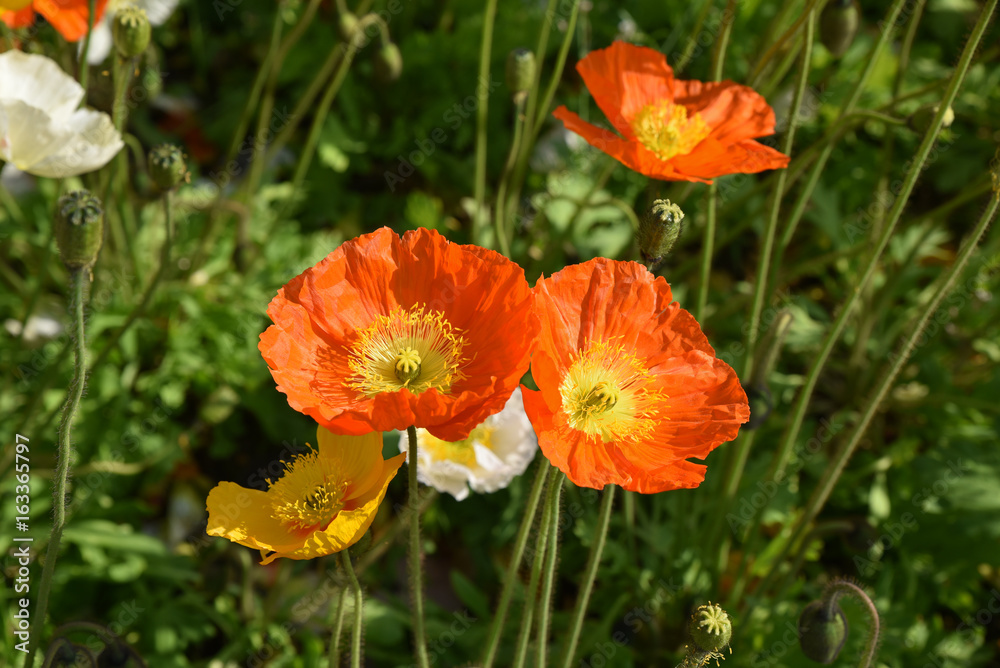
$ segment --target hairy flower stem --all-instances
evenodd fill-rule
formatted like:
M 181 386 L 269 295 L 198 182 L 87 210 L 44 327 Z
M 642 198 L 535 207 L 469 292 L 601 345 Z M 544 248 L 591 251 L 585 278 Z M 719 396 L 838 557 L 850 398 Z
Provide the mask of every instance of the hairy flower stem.
M 575 654 L 588 604 L 606 541 L 614 501 L 616 485 L 607 485 L 604 490 L 597 527 L 594 539 L 585 569 L 571 623 L 568 638 L 562 658 L 562 668 L 571 668 L 574 664 Z
M 361 651 L 363 627 L 363 593 L 351 561 L 350 551 L 346 549 L 341 552 L 342 563 L 354 595 L 354 619 L 352 631 L 351 656 L 351 668 L 361 668 Z
M 548 475 L 550 466 L 546 460 L 540 464 L 527 501 L 525 512 L 515 541 L 514 550 L 507 571 L 500 599 L 493 620 L 483 661 L 483 668 L 492 668 L 502 635 L 504 625 L 514 589 L 514 583 L 518 581 L 518 573 L 540 500 Z
M 755 360 L 755 350 L 765 298 L 769 294 L 768 285 L 769 267 L 780 213 L 782 196 L 788 171 L 783 169 L 778 171 L 770 203 L 770 207 L 763 248 L 761 252 L 754 287 L 751 313 L 746 343 L 746 355 L 741 380 L 746 384 L 752 385 L 756 382 L 766 382 L 765 378 L 751 378 Z M 810 69 L 815 23 L 815 8 L 807 18 L 805 39 L 802 49 L 802 62 L 790 111 L 788 125 L 780 150 L 785 155 L 791 155 L 796 129 L 796 122 L 803 99 Z M 735 500 L 755 433 L 743 431 L 731 451 L 723 481 L 723 508 L 728 508 Z M 725 512 L 715 512 L 712 518 L 708 545 L 716 546 Z M 717 551 L 716 573 L 721 572 L 728 559 L 728 541 L 723 541 L 723 545 Z
M 71 432 L 73 422 L 84 392 L 86 377 L 86 350 L 84 304 L 91 273 L 89 268 L 79 268 L 70 271 L 70 308 L 73 328 L 72 333 L 75 353 L 74 374 L 66 401 L 64 405 L 57 440 L 57 466 L 55 475 L 53 495 L 53 523 L 46 551 L 28 650 L 24 664 L 25 668 L 31 668 L 45 622 L 49 597 L 63 530 L 67 521 L 66 502 L 72 453 Z
M 330 648 L 328 656 L 328 664 L 330 668 L 338 668 L 340 664 L 341 641 L 345 614 L 345 603 L 347 592 L 347 588 L 341 588 L 338 594 L 336 608 L 332 622 L 333 628 L 331 635 Z
M 699 322 L 703 322 L 704 311 L 707 304 L 711 267 L 716 231 L 717 207 L 717 186 L 714 180 L 707 190 L 707 213 L 706 225 L 704 229 L 699 286 L 695 308 L 695 317 Z M 732 26 L 732 21 L 723 22 L 713 59 L 712 81 L 721 81 L 727 48 Z M 736 0 L 727 0 L 726 15 L 734 16 Z
M 410 587 L 413 600 L 413 621 L 414 643 L 418 667 L 423 668 L 430 668 L 426 645 L 423 593 L 422 554 L 419 509 L 420 505 L 417 476 L 417 437 L 415 425 L 407 428 L 408 442 L 408 506 L 411 512 L 409 532 L 409 571 Z
M 548 548 L 545 555 L 544 572 L 539 600 L 537 636 L 537 668 L 544 668 L 547 661 L 547 645 L 548 641 L 550 612 L 555 584 L 558 556 L 559 528 L 559 511 L 562 487 L 565 480 L 565 474 L 557 468 L 553 468 L 546 501 L 546 509 L 552 519 L 549 526 Z
M 480 55 L 477 98 L 474 192 L 475 207 L 470 234 L 473 243 L 477 244 L 481 243 L 480 236 L 486 224 L 486 205 L 485 201 L 487 150 L 487 132 L 489 87 L 483 83 L 489 81 L 490 61 L 497 4 L 497 0 L 487 0 L 483 21 L 483 27 L 480 48 Z M 497 225 L 498 243 L 502 229 Z M 498 211 L 493 215 L 499 215 Z M 509 250 L 505 255 L 509 255 Z
M 888 371 L 883 377 L 873 396 L 865 403 L 866 409 L 853 431 L 850 438 L 837 450 L 832 461 L 826 468 L 803 512 L 800 516 L 788 540 L 758 589 L 763 594 L 777 572 L 777 567 L 784 563 L 793 546 L 798 544 L 808 530 L 810 524 L 818 515 L 836 484 L 847 462 L 855 451 L 875 414 L 893 385 L 899 373 L 908 360 L 931 317 L 937 313 L 943 299 L 950 293 L 995 214 L 1000 203 L 1000 193 L 995 193 L 973 232 L 935 293 L 915 323 L 908 328 L 909 334 L 896 353 Z M 997 0 L 989 2 L 989 11 L 996 6 Z M 973 32 L 977 41 L 982 31 Z M 981 19 L 981 25 L 984 30 L 986 22 Z
M 509 179 L 518 154 L 523 135 L 524 123 L 525 97 L 519 95 L 515 102 L 515 118 L 512 141 L 509 154 L 497 188 L 496 204 L 494 208 L 495 226 L 498 245 L 503 255 L 509 258 L 511 257 L 510 245 L 513 237 L 513 230 L 507 230 L 506 215 L 506 196 Z
M 513 666 L 517 668 L 524 668 L 526 660 L 533 621 L 536 599 L 543 568 L 550 530 L 550 525 L 556 519 L 552 517 L 552 508 L 550 504 L 546 503 L 543 509 L 535 548 L 532 558 L 532 568 L 528 586 L 525 592 L 524 610 L 516 646 L 515 655 Z
M 821 600 L 826 607 L 826 619 L 835 619 L 837 612 L 837 599 L 843 595 L 852 596 L 863 603 L 871 620 L 862 657 L 858 664 L 858 668 L 870 668 L 873 664 L 876 656 L 880 633 L 880 618 L 876 607 L 871 599 L 862 588 L 849 581 L 837 579 L 831 582 L 825 589 Z

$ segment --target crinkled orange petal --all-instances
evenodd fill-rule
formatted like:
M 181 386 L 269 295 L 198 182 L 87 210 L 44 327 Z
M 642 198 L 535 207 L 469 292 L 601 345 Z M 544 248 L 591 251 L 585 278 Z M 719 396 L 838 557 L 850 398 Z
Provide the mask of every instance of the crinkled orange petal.
M 208 518 L 207 533 L 213 536 L 220 536 L 242 545 L 264 551 L 292 551 L 304 545 L 306 535 L 290 531 L 272 514 L 272 505 L 267 492 L 243 487 L 231 482 L 222 482 L 210 491 L 207 501 Z
M 520 267 L 493 251 L 450 243 L 434 230 L 418 229 L 399 237 L 388 227 L 347 242 L 314 267 L 287 283 L 267 308 L 274 325 L 262 334 L 259 347 L 281 392 L 285 393 L 291 406 L 338 434 L 357 434 L 418 426 L 447 441 L 463 440 L 486 417 L 501 410 L 528 365 L 539 322 L 533 312 L 531 293 Z M 398 307 L 408 309 L 418 306 L 440 313 L 465 339 L 463 378 L 454 382 L 446 395 L 432 388 L 417 395 L 406 389 L 366 397 L 350 386 L 349 353 L 360 331 Z
M 89 4 L 88 0 L 35 0 L 33 5 L 36 11 L 45 17 L 67 41 L 76 42 L 86 35 L 88 28 Z M 103 17 L 107 0 L 98 0 L 96 9 L 95 24 Z
M 298 560 L 309 559 L 326 555 L 341 551 L 357 542 L 369 528 L 385 495 L 388 485 L 407 457 L 404 453 L 383 462 L 380 468 L 375 469 L 377 474 L 374 486 L 338 514 L 325 530 L 313 532 L 305 540 L 300 548 L 289 551 L 277 551 L 265 557 L 261 563 L 267 564 L 278 558 L 282 557 Z
M 689 181 L 710 183 L 712 178 L 733 173 L 751 173 L 786 167 L 789 159 L 780 152 L 749 140 L 773 134 L 775 122 L 774 112 L 764 98 L 750 88 L 728 81 L 718 83 L 676 80 L 664 56 L 655 50 L 616 41 L 610 47 L 592 52 L 578 63 L 577 68 L 589 90 L 608 119 L 624 138 L 587 123 L 564 107 L 555 110 L 554 116 L 562 120 L 568 129 L 579 134 L 595 147 L 607 153 L 635 171 L 656 179 Z M 637 139 L 630 125 L 638 111 L 651 104 L 675 104 L 684 106 L 689 120 L 698 116 L 708 129 L 709 135 L 687 153 L 664 160 Z
M 655 277 L 639 264 L 599 258 L 566 268 L 536 284 L 535 292 L 542 323 L 538 346 L 532 357 L 532 375 L 540 391 L 523 390 L 525 409 L 534 426 L 543 454 L 577 485 L 598 488 L 610 484 L 645 493 L 697 486 L 704 478 L 705 466 L 687 461 L 691 456 L 702 460 L 717 446 L 736 437 L 740 425 L 749 419 L 748 401 L 734 370 L 716 357 L 695 318 L 673 301 L 671 292 L 663 277 Z M 609 442 L 570 427 L 562 402 L 560 386 L 577 353 L 595 341 L 611 341 L 636 357 L 647 371 L 651 384 L 666 397 L 652 432 L 644 439 Z
M 5 24 L 14 29 L 23 28 L 31 25 L 34 20 L 34 9 L 29 7 L 25 9 L 13 11 L 6 11 L 0 12 L 0 18 Z
M 628 139 L 635 137 L 628 122 L 644 107 L 662 100 L 670 101 L 673 96 L 673 72 L 662 55 L 651 49 L 637 47 L 617 40 L 610 47 L 593 51 L 578 63 L 576 67 L 592 96 L 613 126 Z

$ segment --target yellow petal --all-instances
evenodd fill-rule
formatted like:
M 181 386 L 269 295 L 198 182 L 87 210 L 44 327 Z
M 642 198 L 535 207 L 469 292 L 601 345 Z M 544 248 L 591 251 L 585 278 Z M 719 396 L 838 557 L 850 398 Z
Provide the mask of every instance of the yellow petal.
M 214 536 L 220 536 L 242 545 L 263 550 L 289 551 L 297 549 L 304 543 L 306 536 L 297 536 L 289 531 L 272 513 L 272 506 L 266 492 L 244 488 L 232 482 L 222 482 L 210 491 L 207 501 L 207 507 L 209 514 L 207 533 Z
M 403 463 L 405 456 L 401 454 L 383 462 L 375 471 L 378 481 L 366 494 L 356 500 L 360 505 L 351 510 L 342 510 L 324 531 L 319 531 L 309 536 L 301 547 L 288 551 L 277 551 L 264 559 L 261 563 L 266 565 L 278 557 L 284 557 L 297 560 L 314 558 L 338 552 L 356 543 L 369 528 L 384 497 L 389 483 Z
M 348 500 L 368 491 L 378 483 L 382 467 L 382 433 L 374 432 L 359 436 L 337 435 L 320 426 L 317 433 L 320 458 L 331 463 L 333 470 L 337 471 L 339 478 L 349 484 L 345 497 Z

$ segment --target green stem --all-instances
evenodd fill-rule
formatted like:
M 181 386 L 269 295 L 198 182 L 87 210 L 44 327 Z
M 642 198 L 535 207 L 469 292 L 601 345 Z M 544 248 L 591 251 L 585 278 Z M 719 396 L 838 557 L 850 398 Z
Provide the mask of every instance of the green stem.
M 331 641 L 328 659 L 328 664 L 329 668 L 338 668 L 340 661 L 341 643 L 345 613 L 345 603 L 347 592 L 347 588 L 341 588 L 339 592 L 333 623 L 333 630 L 331 636 Z
M 707 219 L 704 232 L 701 262 L 699 287 L 695 309 L 695 318 L 701 323 L 706 308 L 710 278 L 712 256 L 714 252 L 714 246 L 716 230 L 717 207 L 717 184 L 713 181 L 707 191 Z M 717 47 L 713 57 L 712 80 L 717 82 L 721 80 L 728 43 L 733 21 L 728 21 L 723 23 L 721 32 L 718 38 Z M 725 12 L 730 16 L 734 16 L 736 0 L 728 0 Z
M 89 0 L 88 5 L 88 28 L 80 58 L 79 82 L 82 88 L 86 91 L 88 86 L 89 68 L 88 58 L 90 47 L 91 37 L 95 23 L 97 0 Z
M 351 656 L 351 668 L 361 668 L 361 650 L 363 627 L 363 593 L 351 562 L 351 558 L 349 548 L 341 551 L 342 563 L 354 595 L 354 621 L 352 631 Z M 335 667 L 331 663 L 331 668 Z
M 526 660 L 533 621 L 536 596 L 541 578 L 551 524 L 554 519 L 551 513 L 551 505 L 547 503 L 543 509 L 536 544 L 532 560 L 532 568 L 528 586 L 525 592 L 524 610 L 516 646 L 513 667 L 518 668 L 524 668 Z
M 562 487 L 566 476 L 557 468 L 553 467 L 546 501 L 547 511 L 552 519 L 549 526 L 548 548 L 546 554 L 544 572 L 539 599 L 538 626 L 537 635 L 537 668 L 545 668 L 547 660 L 547 648 L 549 632 L 549 621 L 556 575 L 558 556 L 559 526 L 559 511 Z
M 165 240 L 161 250 L 160 266 L 143 294 L 139 305 L 134 308 L 123 325 L 116 330 L 110 341 L 104 346 L 91 367 L 91 372 L 100 367 L 115 347 L 122 336 L 130 327 L 145 311 L 152 299 L 154 292 L 169 268 L 172 232 L 172 190 L 163 193 L 163 201 L 165 216 Z
M 588 559 L 574 611 L 567 643 L 564 651 L 562 664 L 562 668 L 570 668 L 574 665 L 575 654 L 581 632 L 584 619 L 607 537 L 616 489 L 615 485 L 607 485 L 604 491 L 596 532 Z
M 410 586 L 413 599 L 413 618 L 414 642 L 419 668 L 429 668 L 429 660 L 426 647 L 423 590 L 422 561 L 422 550 L 420 529 L 419 500 L 417 474 L 417 443 L 416 428 L 411 426 L 407 428 L 408 442 L 408 506 L 412 515 L 410 520 L 409 535 L 409 570 Z
M 811 522 L 817 517 L 835 486 L 848 461 L 855 451 L 875 414 L 893 385 L 897 376 L 917 346 L 917 342 L 931 317 L 936 314 L 943 299 L 950 293 L 995 214 L 1000 203 L 1000 193 L 991 196 L 989 205 L 936 292 L 916 322 L 908 328 L 909 334 L 895 355 L 888 371 L 883 377 L 872 398 L 865 402 L 866 409 L 848 440 L 837 450 L 832 461 L 826 468 L 803 512 L 796 523 L 791 535 L 759 589 L 764 594 L 764 585 L 769 583 L 791 549 L 806 533 Z M 987 22 L 984 18 L 996 5 L 997 0 L 992 0 L 977 25 L 969 44 L 974 45 L 981 36 Z
M 561 80 L 578 17 L 581 0 L 574 0 L 565 32 L 566 36 L 560 46 L 555 66 L 541 104 L 537 108 L 537 113 L 532 126 L 532 137 L 536 138 L 547 116 L 558 85 Z
M 24 665 L 27 668 L 32 668 L 36 650 L 45 624 L 48 603 L 63 530 L 66 523 L 66 501 L 72 453 L 72 442 L 71 437 L 72 425 L 84 392 L 86 377 L 86 350 L 84 304 L 86 297 L 86 289 L 91 272 L 89 268 L 81 268 L 70 271 L 70 308 L 72 316 L 75 357 L 73 380 L 64 406 L 58 434 L 57 461 L 53 495 L 53 523 L 44 561 L 30 642 Z
M 508 234 L 505 220 L 507 187 L 512 168 L 515 164 L 523 134 L 524 124 L 524 114 L 525 96 L 521 95 L 515 98 L 515 121 L 510 151 L 502 174 L 498 184 L 496 202 L 494 210 L 496 235 L 502 254 L 509 258 L 511 255 L 510 246 L 513 236 L 512 232 Z
M 694 50 L 697 44 L 697 39 L 700 34 L 705 21 L 714 4 L 713 0 L 706 0 L 702 5 L 701 10 L 697 16 L 693 28 L 689 33 L 690 36 L 680 57 L 677 62 L 673 64 L 673 69 L 676 76 L 685 68 L 690 61 Z
M 544 460 L 539 467 L 529 496 L 519 530 L 515 540 L 514 550 L 508 567 L 500 600 L 493 618 L 493 622 L 487 644 L 487 648 L 483 661 L 483 668 L 491 668 L 495 659 L 513 592 L 518 573 L 540 500 L 548 475 L 549 465 Z
M 489 88 L 484 82 L 489 81 L 489 74 L 494 25 L 497 6 L 497 0 L 487 0 L 483 23 L 480 53 L 478 98 L 475 155 L 474 195 L 476 208 L 473 216 L 470 237 L 473 243 L 481 243 L 480 234 L 484 227 L 486 210 L 485 199 L 487 152 L 487 131 Z M 499 236 L 501 230 L 498 226 L 497 231 Z
M 836 616 L 836 603 L 838 598 L 843 595 L 853 596 L 864 604 L 871 621 L 871 627 L 867 636 L 865 648 L 858 666 L 862 668 L 870 668 L 875 660 L 880 634 L 880 618 L 876 607 L 871 599 L 862 588 L 849 581 L 843 580 L 835 580 L 827 586 L 822 599 L 826 606 L 827 618 L 832 620 Z

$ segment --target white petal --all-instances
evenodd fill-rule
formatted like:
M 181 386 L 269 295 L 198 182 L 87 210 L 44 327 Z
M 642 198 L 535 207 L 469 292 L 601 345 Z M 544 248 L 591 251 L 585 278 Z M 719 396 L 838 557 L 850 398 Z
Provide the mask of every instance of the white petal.
M 107 114 L 87 109 L 81 109 L 74 113 L 67 125 L 74 133 L 71 139 L 55 153 L 34 165 L 29 171 L 37 175 L 54 178 L 79 175 L 96 170 L 104 166 L 120 151 L 124 144 L 119 134 Z
M 21 100 L 0 101 L 0 158 L 14 164 L 17 168 L 34 174 L 38 174 L 34 167 L 72 140 L 73 133 L 69 128 L 56 123 L 48 113 Z
M 88 63 L 92 65 L 98 65 L 104 62 L 113 49 L 113 37 L 110 25 L 110 17 L 106 14 L 101 21 L 96 24 L 91 34 L 91 40 L 88 53 Z M 81 45 L 85 42 L 81 39 L 80 43 Z
M 152 25 L 157 26 L 164 24 L 177 7 L 179 0 L 141 0 L 136 4 L 141 8 L 146 10 L 147 17 Z
M 84 90 L 73 78 L 61 70 L 54 61 L 44 56 L 13 50 L 0 54 L 0 105 L 13 101 L 19 100 L 31 106 L 45 111 L 49 116 L 58 121 L 72 114 L 83 99 Z

